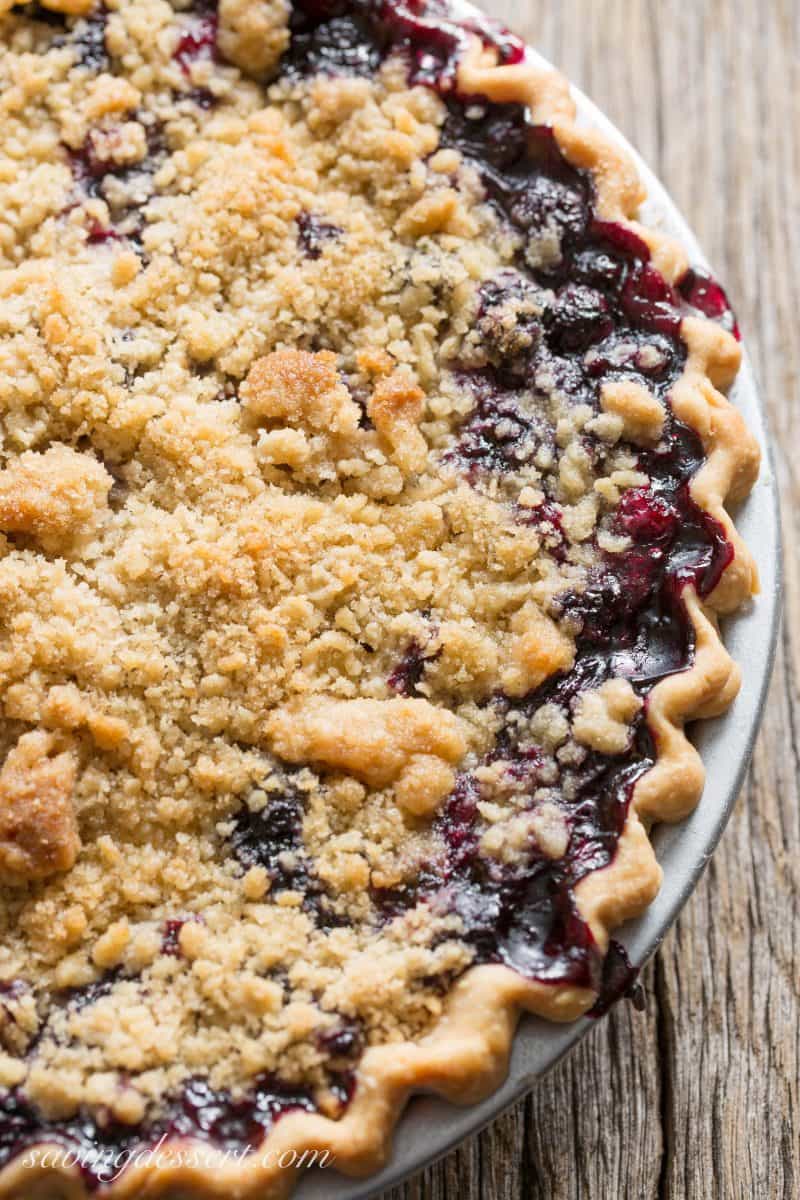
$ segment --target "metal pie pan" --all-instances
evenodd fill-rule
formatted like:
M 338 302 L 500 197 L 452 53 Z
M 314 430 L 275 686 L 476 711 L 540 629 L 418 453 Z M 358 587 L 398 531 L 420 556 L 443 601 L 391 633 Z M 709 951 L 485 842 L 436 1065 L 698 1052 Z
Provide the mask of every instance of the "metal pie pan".
M 777 491 L 767 441 L 765 418 L 751 361 L 746 356 L 731 397 L 760 442 L 765 457 L 760 478 L 746 503 L 735 513 L 737 526 L 757 561 L 762 590 L 756 601 L 722 623 L 725 644 L 743 671 L 743 687 L 733 707 L 724 717 L 698 723 L 691 734 L 708 771 L 704 794 L 695 812 L 680 824 L 656 828 L 652 840 L 665 875 L 661 891 L 645 915 L 614 932 L 635 965 L 642 965 L 653 955 L 693 891 L 727 823 L 743 781 L 759 727 L 774 658 L 780 615 L 781 573 L 779 515 Z M 414 1096 L 396 1129 L 392 1156 L 384 1170 L 363 1181 L 344 1178 L 333 1169 L 311 1171 L 302 1181 L 296 1193 L 297 1200 L 370 1200 L 436 1160 L 482 1128 L 530 1090 L 596 1023 L 588 1017 L 564 1027 L 531 1017 L 524 1017 L 517 1032 L 506 1081 L 487 1101 L 463 1110 L 433 1096 Z M 664 187 L 623 136 L 585 95 L 573 88 L 580 121 L 603 132 L 634 157 L 649 193 L 642 212 L 646 223 L 659 227 L 682 242 L 695 265 L 708 266 L 694 235 Z M 549 65 L 536 51 L 528 49 L 529 58 L 538 65 Z M 459 3 L 456 12 L 475 13 L 474 7 Z

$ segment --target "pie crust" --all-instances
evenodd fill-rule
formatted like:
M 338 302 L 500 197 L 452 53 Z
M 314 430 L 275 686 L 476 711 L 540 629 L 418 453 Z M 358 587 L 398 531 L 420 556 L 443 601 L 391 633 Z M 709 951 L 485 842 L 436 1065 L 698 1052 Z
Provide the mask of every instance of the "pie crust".
M 682 594 L 695 633 L 695 659 L 689 668 L 660 680 L 649 694 L 646 720 L 659 752 L 654 766 L 636 782 L 625 825 L 611 864 L 586 875 L 575 889 L 579 910 L 603 951 L 615 926 L 641 913 L 657 894 L 662 876 L 647 834 L 653 822 L 681 820 L 696 806 L 704 783 L 701 758 L 683 733 L 686 720 L 719 715 L 734 701 L 740 674 L 720 640 L 717 618 L 740 607 L 758 588 L 755 566 L 725 507 L 746 497 L 758 474 L 758 445 L 724 395 L 735 379 L 741 355 L 737 340 L 717 324 L 698 317 L 684 317 L 680 332 L 688 351 L 684 372 L 669 394 L 674 414 L 701 438 L 706 460 L 690 484 L 693 501 L 721 525 L 734 554 L 713 590 L 701 600 L 689 584 Z M 298 1179 L 295 1167 L 278 1164 L 289 1152 L 331 1154 L 339 1171 L 359 1177 L 376 1171 L 389 1157 L 392 1132 L 412 1092 L 432 1091 L 458 1104 L 472 1104 L 489 1095 L 503 1081 L 517 1021 L 522 1011 L 565 1022 L 586 1013 L 596 1001 L 596 989 L 532 981 L 501 965 L 480 965 L 467 970 L 451 988 L 441 1017 L 423 1038 L 368 1048 L 358 1064 L 356 1088 L 343 1115 L 334 1120 L 316 1112 L 289 1112 L 276 1121 L 259 1151 L 234 1164 L 221 1154 L 214 1170 L 176 1160 L 188 1146 L 176 1140 L 163 1148 L 157 1165 L 132 1165 L 100 1193 L 115 1199 L 168 1195 L 249 1199 L 288 1196 Z M 567 162 L 592 175 L 598 216 L 629 229 L 649 246 L 653 263 L 669 283 L 678 283 L 689 266 L 681 246 L 635 220 L 644 195 L 634 164 L 599 132 L 578 126 L 568 84 L 558 73 L 523 62 L 498 66 L 498 52 L 473 35 L 456 68 L 459 93 L 528 106 L 536 125 L 549 125 Z M 16 1157 L 0 1173 L 0 1195 L 11 1197 L 89 1196 L 78 1173 L 26 1166 Z M 372 416 L 396 440 L 397 453 L 414 462 L 416 392 L 385 390 Z M 305 741 L 316 736 L 311 717 L 308 732 L 291 712 L 275 728 L 281 755 L 289 761 L 306 759 Z M 459 761 L 458 731 L 439 730 L 434 744 L 424 731 L 414 735 L 414 753 L 432 754 L 440 765 Z M 635 425 L 649 419 L 635 391 L 619 388 L 609 401 L 616 415 Z M 37 745 L 50 788 L 72 770 L 67 749 Z M 85 519 L 69 500 L 40 516 L 46 536 L 58 538 L 71 519 Z M 332 762 L 349 769 L 348 749 L 337 743 Z M 405 793 L 420 814 L 426 810 L 411 781 Z M 270 405 L 254 380 L 249 404 Z M 63 854 L 75 854 L 71 825 Z M 448 765 L 443 770 L 444 792 L 453 781 Z M 84 489 L 99 486 L 95 479 L 79 482 Z

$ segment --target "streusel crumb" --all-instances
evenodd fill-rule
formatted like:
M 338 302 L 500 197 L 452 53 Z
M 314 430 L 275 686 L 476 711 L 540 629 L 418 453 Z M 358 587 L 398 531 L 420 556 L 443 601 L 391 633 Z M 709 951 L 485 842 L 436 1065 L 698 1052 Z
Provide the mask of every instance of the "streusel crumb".
M 23 735 L 7 755 L 0 774 L 0 879 L 4 883 L 27 882 L 68 870 L 74 863 L 80 847 L 73 806 L 76 766 L 74 757 L 69 751 L 55 752 L 55 738 L 44 732 L 32 732 Z

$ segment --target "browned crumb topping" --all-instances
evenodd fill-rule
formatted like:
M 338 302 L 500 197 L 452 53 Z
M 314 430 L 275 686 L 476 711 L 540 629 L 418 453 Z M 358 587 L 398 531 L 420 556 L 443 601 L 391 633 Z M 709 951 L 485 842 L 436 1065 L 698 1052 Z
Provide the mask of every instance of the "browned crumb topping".
M 7 533 L 28 533 L 41 542 L 44 549 L 56 551 L 82 531 L 91 530 L 100 516 L 113 481 L 104 468 L 91 457 L 64 446 L 53 445 L 43 453 L 28 451 L 13 459 L 0 474 L 0 530 Z
M 263 87 L 288 38 L 284 0 L 220 0 L 220 62 L 199 54 L 186 68 L 174 56 L 188 18 L 163 0 L 110 0 L 104 41 L 122 75 L 89 70 L 24 12 L 0 18 L 0 666 L 5 764 L 0 775 L 0 871 L 15 884 L 0 891 L 0 980 L 25 979 L 33 990 L 7 1002 L 14 1021 L 0 1026 L 0 1085 L 23 1081 L 30 1100 L 55 1117 L 88 1105 L 132 1122 L 190 1075 L 207 1074 L 213 1087 L 239 1089 L 264 1072 L 321 1085 L 327 1058 L 318 1037 L 346 1014 L 373 1043 L 419 1036 L 442 1011 L 442 982 L 470 964 L 457 917 L 415 909 L 385 926 L 376 921 L 369 888 L 401 886 L 431 854 L 428 818 L 451 790 L 458 766 L 474 766 L 494 742 L 493 691 L 520 696 L 572 662 L 574 630 L 546 611 L 557 591 L 582 585 L 607 513 L 638 479 L 613 394 L 599 418 L 586 406 L 568 407 L 554 379 L 537 380 L 555 431 L 554 448 L 478 492 L 446 462 L 455 429 L 474 404 L 447 364 L 481 364 L 487 343 L 512 356 L 525 324 L 514 310 L 493 312 L 491 337 L 474 339 L 479 284 L 512 263 L 517 248 L 484 201 L 475 171 L 438 143 L 445 107 L 430 90 L 408 87 L 403 67 L 390 60 L 374 78 L 318 78 Z M 275 887 L 272 867 L 242 864 L 230 848 L 240 813 L 269 813 L 291 787 L 302 818 L 303 855 L 339 920 L 318 923 L 300 886 Z M 550 857 L 564 853 L 566 826 L 546 788 L 534 813 L 518 815 L 520 797 L 484 768 L 485 853 L 508 859 L 533 836 Z M 537 712 L 529 735 L 562 756 L 622 740 L 636 707 L 611 686 L 585 698 L 573 737 L 563 709 Z M 559 495 L 568 554 L 556 561 L 547 533 L 513 514 L 541 504 L 545 479 Z M 426 668 L 415 698 L 397 698 L 388 680 L 410 644 L 426 647 Z M 119 970 L 110 992 L 84 1007 L 50 1003 L 53 996 Z M 298 245 L 298 219 L 310 213 L 336 231 L 313 256 Z M 590 424 L 610 449 L 601 476 L 578 435 Z M 642 401 L 630 436 L 658 437 L 660 414 Z M 98 159 L 110 164 L 103 192 L 80 182 Z M 302 878 L 296 847 L 279 855 L 285 879 Z M 164 950 L 164 923 L 189 915 L 175 946 Z M 58 11 L 85 12 L 83 0 L 49 0 Z M 213 107 L 193 102 L 190 89 L 206 89 Z
M 402 805 L 420 813 L 434 809 L 438 801 L 451 790 L 455 776 L 446 764 L 457 764 L 466 753 L 467 739 L 459 727 L 458 719 L 450 712 L 437 708 L 424 699 L 375 699 L 337 700 L 317 698 L 274 711 L 268 723 L 268 733 L 273 750 L 280 758 L 293 763 L 315 763 L 359 778 L 376 790 L 395 783 L 395 797 Z M 427 778 L 434 782 L 435 798 L 428 804 L 418 795 Z
M 68 870 L 74 863 L 80 847 L 72 801 L 76 772 L 74 756 L 70 752 L 53 753 L 57 740 L 45 731 L 24 734 L 7 755 L 0 774 L 0 878 L 4 883 L 27 882 Z

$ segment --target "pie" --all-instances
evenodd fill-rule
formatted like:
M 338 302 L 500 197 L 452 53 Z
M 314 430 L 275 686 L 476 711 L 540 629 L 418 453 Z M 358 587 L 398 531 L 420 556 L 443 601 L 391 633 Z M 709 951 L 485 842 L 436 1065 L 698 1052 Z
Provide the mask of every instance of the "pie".
M 0 1196 L 285 1196 L 309 1154 L 330 1156 L 345 1173 L 377 1169 L 408 1094 L 423 1088 L 469 1103 L 499 1084 L 520 1010 L 563 1021 L 608 1006 L 623 962 L 610 932 L 652 902 L 662 876 L 647 835 L 654 822 L 682 819 L 699 800 L 704 771 L 683 722 L 723 712 L 740 682 L 717 625 L 757 590 L 755 567 L 724 506 L 747 495 L 758 473 L 758 446 L 725 396 L 741 361 L 737 327 L 723 290 L 665 236 L 636 222 L 643 191 L 634 166 L 597 132 L 577 125 L 567 83 L 530 63 L 516 37 L 430 0 L 108 0 L 0 1 L 0 698 Z

